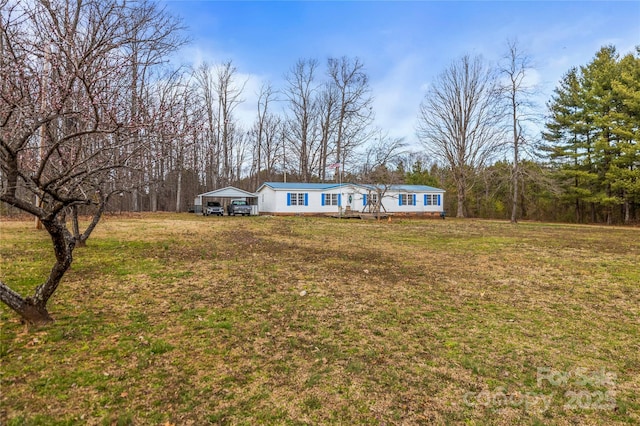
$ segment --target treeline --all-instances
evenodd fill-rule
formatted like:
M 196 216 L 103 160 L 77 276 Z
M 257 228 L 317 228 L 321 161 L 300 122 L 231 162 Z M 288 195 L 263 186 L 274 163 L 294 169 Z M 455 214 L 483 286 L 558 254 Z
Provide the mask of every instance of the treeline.
M 529 146 L 529 159 L 518 161 L 518 175 L 514 182 L 514 161 L 502 160 L 470 168 L 466 172 L 471 183 L 467 189 L 464 208 L 467 216 L 508 219 L 515 203 L 518 218 L 524 219 L 587 223 L 627 224 L 640 222 L 640 77 L 640 46 L 635 52 L 620 56 L 615 47 L 607 45 L 598 51 L 592 61 L 583 66 L 571 68 L 561 80 L 547 105 L 547 115 L 544 121 L 544 130 L 536 143 Z M 459 199 L 452 196 L 458 188 L 452 167 L 441 168 L 432 166 L 431 175 L 438 178 L 436 183 L 448 191 L 446 206 L 451 212 L 457 211 Z M 518 184 L 517 198 L 514 203 L 513 182 Z M 513 150 L 513 145 L 506 144 L 505 157 Z
M 336 180 L 334 172 L 327 168 L 331 163 L 342 164 L 343 179 L 356 182 L 427 184 L 447 189 L 446 208 L 453 215 L 460 203 L 454 169 L 444 162 L 436 162 L 428 152 L 408 152 L 404 140 L 389 138 L 383 130 L 369 128 L 373 115 L 370 106 L 372 97 L 363 65 L 357 58 L 328 59 L 322 73 L 317 60 L 301 60 L 289 71 L 286 89 L 276 90 L 268 84 L 261 89 L 255 123 L 249 130 L 242 129 L 232 111 L 241 100 L 236 70 L 230 63 L 214 67 L 203 65 L 197 70 L 195 83 L 191 107 L 207 111 L 205 123 L 198 126 L 205 132 L 195 135 L 191 145 L 185 146 L 192 162 L 163 176 L 156 176 L 158 204 L 154 206 L 145 193 L 138 193 L 144 208 L 173 210 L 180 174 L 184 188 L 183 210 L 187 209 L 194 196 L 201 192 L 231 184 L 253 192 L 263 181 L 285 179 L 302 182 Z M 492 145 L 493 160 L 467 168 L 463 216 L 508 219 L 513 216 L 514 194 L 518 197 L 515 208 L 518 219 L 590 223 L 632 223 L 640 220 L 640 158 L 637 147 L 640 99 L 640 54 L 628 54 L 621 58 L 613 46 L 601 48 L 590 64 L 568 71 L 548 102 L 543 135 L 530 135 L 524 160 L 519 158 L 516 180 L 513 160 L 508 158 L 513 147 L 503 139 Z M 212 92 L 205 91 L 207 78 L 220 82 Z M 132 208 L 120 196 L 118 211 Z M 272 106 L 277 101 L 286 103 L 279 111 Z
M 549 105 L 549 116 L 543 136 L 546 143 L 541 147 L 555 171 L 554 177 L 561 191 L 563 205 L 572 210 L 576 221 L 604 222 L 608 223 L 637 221 L 640 198 L 640 153 L 638 144 L 640 140 L 640 47 L 636 51 L 636 55 L 628 54 L 621 58 L 613 45 L 602 48 L 591 62 L 585 66 L 570 69 L 556 89 Z
M 196 195 L 202 192 L 231 185 L 252 191 L 263 181 L 288 179 L 305 182 L 332 179 L 334 175 L 330 165 L 340 163 L 342 169 L 355 167 L 360 161 L 362 153 L 358 151 L 372 137 L 371 123 L 373 119 L 372 102 L 368 78 L 359 58 L 328 58 L 323 67 L 316 59 L 299 60 L 286 74 L 286 87 L 276 90 L 266 81 L 258 92 L 254 123 L 248 128 L 244 127 L 236 111 L 244 99 L 246 82 L 232 62 L 214 65 L 203 63 L 195 69 L 172 74 L 170 80 L 164 80 L 162 88 L 155 85 L 136 95 L 138 111 L 150 110 L 149 117 L 157 117 L 158 127 L 145 129 L 145 150 L 141 151 L 137 161 L 144 173 L 135 175 L 139 182 L 132 181 L 129 190 L 119 192 L 109 204 L 111 210 L 165 210 L 186 211 Z M 124 175 L 119 181 L 127 182 Z
M 543 135 L 527 135 L 523 131 L 534 112 L 526 107 L 532 95 L 524 85 L 529 68 L 525 57 L 518 54 L 516 44 L 509 44 L 508 60 L 495 67 L 468 56 L 454 63 L 431 85 L 418 114 L 418 138 L 424 148 L 410 152 L 406 138 L 391 138 L 385 129 L 374 128 L 373 96 L 365 66 L 358 57 L 304 58 L 289 67 L 282 88 L 265 81 L 258 90 L 253 121 L 239 115 L 239 107 L 251 94 L 246 91 L 247 80 L 231 62 L 175 69 L 167 58 L 186 43 L 182 24 L 154 2 L 137 2 L 135 9 L 118 0 L 78 4 L 65 0 L 26 3 L 10 0 L 1 0 L 0 55 L 2 97 L 0 101 L 3 213 L 14 207 L 41 216 L 43 206 L 69 206 L 86 210 L 131 211 L 188 211 L 196 194 L 230 185 L 253 191 L 263 182 L 284 180 L 306 182 L 338 180 L 372 183 L 423 183 L 447 189 L 447 210 L 457 216 L 618 223 L 638 221 L 640 197 L 638 150 L 640 95 L 640 52 L 620 57 L 614 47 L 603 47 L 589 64 L 568 71 L 549 102 Z M 473 89 L 462 98 L 476 99 L 477 105 L 464 105 L 459 94 Z M 447 115 L 468 108 L 472 113 Z

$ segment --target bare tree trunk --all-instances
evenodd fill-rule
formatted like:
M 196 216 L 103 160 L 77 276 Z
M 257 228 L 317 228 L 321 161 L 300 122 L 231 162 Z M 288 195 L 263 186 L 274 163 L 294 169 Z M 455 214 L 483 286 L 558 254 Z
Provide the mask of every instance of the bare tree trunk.
M 510 110 L 512 133 L 513 164 L 511 180 L 512 192 L 512 210 L 510 219 L 511 223 L 517 223 L 519 198 L 518 193 L 520 170 L 519 158 L 520 144 L 523 140 L 521 121 L 524 114 L 522 110 L 527 108 L 526 96 L 531 94 L 531 87 L 527 86 L 525 80 L 528 68 L 530 70 L 530 60 L 528 56 L 520 51 L 517 41 L 507 41 L 507 53 L 504 57 L 504 64 L 501 69 L 501 73 L 507 77 L 507 83 L 503 86 L 504 96 L 507 101 Z
M 625 224 L 629 224 L 631 220 L 630 203 L 626 193 L 624 195 L 624 222 Z
M 92 216 L 91 221 L 85 230 L 81 234 L 80 230 L 78 212 L 77 206 L 72 206 L 71 210 L 72 230 L 72 234 L 75 241 L 75 247 L 86 247 L 86 242 L 99 222 L 106 208 L 109 196 L 103 197 L 99 192 L 100 198 L 96 210 Z
M 105 210 L 107 203 L 108 199 L 103 199 L 100 203 L 97 210 L 92 217 L 91 221 L 85 230 L 80 236 L 80 238 L 78 241 L 82 246 L 86 246 L 86 242 L 95 228 L 99 222 Z
M 515 117 L 515 104 L 514 106 L 514 118 L 513 122 L 514 128 L 514 162 L 512 172 L 512 182 L 511 182 L 513 191 L 512 196 L 513 200 L 511 216 L 511 223 L 517 223 L 518 200 L 519 176 L 519 170 L 518 141 L 517 126 L 517 121 Z
M 177 174 L 176 196 L 176 212 L 181 212 L 182 208 L 181 206 L 182 192 L 182 168 L 179 168 Z
M 575 211 L 576 223 L 581 223 L 581 217 L 580 200 L 578 199 L 576 199 L 575 206 Z
M 158 198 L 157 183 L 154 182 L 154 183 L 150 185 L 150 210 L 153 212 L 157 212 L 158 208 Z
M 514 162 L 513 165 L 511 181 L 513 194 L 512 192 L 512 210 L 510 219 L 511 223 L 517 223 L 518 200 L 519 162 L 519 140 L 520 138 L 518 129 L 517 110 L 517 104 L 515 96 L 516 90 L 515 85 L 513 85 L 513 91 L 511 95 L 512 105 L 513 147 Z
M 182 210 L 183 182 L 184 156 L 184 148 L 181 141 L 178 145 L 178 151 L 176 161 L 176 169 L 177 173 L 176 186 L 176 197 L 175 212 L 181 212 Z M 183 112 L 184 118 L 186 121 L 187 114 L 186 109 L 186 105 L 184 105 L 185 109 Z
M 32 297 L 23 298 L 22 296 L 8 287 L 5 283 L 0 281 L 0 300 L 21 316 L 24 321 L 31 324 L 44 324 L 54 321 L 46 309 L 46 304 L 57 288 L 64 274 L 70 266 L 73 260 L 72 253 L 75 246 L 75 240 L 64 224 L 58 218 L 50 219 L 41 219 L 44 227 L 50 234 L 53 244 L 56 261 L 52 269 L 46 282 L 37 287 Z
M 462 171 L 463 167 L 460 167 L 460 170 L 454 172 L 454 181 L 456 185 L 457 206 L 457 210 L 456 217 L 461 218 L 465 218 L 465 207 L 467 186 L 466 175 L 464 171 Z
M 34 303 L 32 299 L 28 298 L 24 298 L 1 281 L 0 282 L 0 300 L 17 313 L 22 319 L 24 321 L 30 324 L 44 324 L 54 321 L 46 309 L 46 307 L 42 309 Z
M 523 182 L 521 182 L 522 187 L 519 194 L 520 198 L 521 217 L 526 219 L 528 216 L 528 209 L 526 201 L 526 195 L 525 190 L 526 188 L 525 183 L 523 178 Z
M 135 212 L 136 212 L 140 211 L 139 202 L 139 195 L 138 190 L 137 188 L 133 188 L 131 192 L 131 210 Z
M 465 216 L 464 212 L 465 194 L 465 189 L 463 188 L 458 188 L 457 195 L 457 212 L 456 217 L 460 218 L 464 218 Z
M 80 240 L 79 220 L 78 213 L 78 209 L 76 205 L 70 207 L 72 223 L 72 230 L 74 238 L 78 247 L 83 247 L 86 245 L 85 242 Z

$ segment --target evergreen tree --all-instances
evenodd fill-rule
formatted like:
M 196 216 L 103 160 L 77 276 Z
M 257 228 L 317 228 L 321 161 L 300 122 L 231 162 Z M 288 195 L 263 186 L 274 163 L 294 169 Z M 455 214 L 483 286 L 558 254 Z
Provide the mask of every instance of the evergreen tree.
M 619 202 L 622 206 L 622 216 L 625 223 L 630 222 L 633 215 L 632 209 L 640 204 L 640 150 L 638 144 L 640 140 L 640 47 L 637 47 L 635 55 L 631 54 L 626 55 L 619 63 L 619 72 L 612 84 L 613 95 L 617 101 L 618 110 L 614 114 L 615 126 L 611 129 L 618 142 L 618 155 L 613 159 L 606 176 L 610 183 L 612 191 L 618 194 Z
M 576 221 L 581 222 L 583 218 L 585 200 L 592 196 L 591 187 L 595 177 L 591 166 L 592 140 L 590 129 L 589 117 L 586 112 L 580 71 L 576 68 L 572 68 L 563 78 L 556 89 L 548 106 L 550 114 L 543 137 L 550 144 L 544 147 L 552 163 L 559 167 L 558 177 L 564 189 L 564 200 L 574 204 Z
M 593 169 L 597 176 L 592 189 L 592 194 L 588 199 L 593 205 L 602 207 L 607 223 L 611 223 L 612 217 L 612 207 L 618 203 L 618 199 L 612 191 L 611 180 L 607 177 L 613 161 L 618 155 L 618 140 L 613 130 L 616 125 L 616 116 L 620 106 L 619 102 L 612 89 L 612 84 L 616 80 L 618 72 L 618 55 L 614 46 L 605 46 L 598 51 L 593 61 L 586 66 L 581 68 L 582 74 L 583 98 L 587 120 L 588 130 L 592 135 L 591 158 Z
M 429 170 L 424 168 L 421 160 L 416 160 L 413 164 L 410 171 L 405 173 L 405 181 L 407 184 L 418 185 L 425 185 L 434 187 L 438 187 L 438 182 L 436 178 L 430 175 Z
M 566 200 L 574 203 L 577 222 L 584 220 L 586 206 L 590 207 L 591 221 L 597 221 L 599 216 L 610 223 L 614 220 L 617 206 L 621 206 L 620 218 L 626 222 L 631 220 L 639 200 L 638 142 L 639 138 L 640 80 L 640 59 L 638 55 L 628 54 L 621 61 L 615 47 L 605 46 L 599 50 L 592 61 L 579 69 L 573 68 L 564 76 L 548 105 L 550 114 L 543 137 L 549 143 L 545 148 L 551 161 L 559 166 L 558 178 L 563 182 Z

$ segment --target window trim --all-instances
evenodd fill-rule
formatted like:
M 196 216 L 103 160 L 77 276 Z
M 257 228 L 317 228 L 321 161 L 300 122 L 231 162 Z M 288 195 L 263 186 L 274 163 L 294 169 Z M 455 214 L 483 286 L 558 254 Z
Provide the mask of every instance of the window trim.
M 427 206 L 440 206 L 441 204 L 441 194 L 424 194 L 424 205 Z
M 401 193 L 398 198 L 399 200 L 399 206 L 416 206 L 417 204 L 417 197 L 415 193 Z
M 296 192 L 287 192 L 287 206 L 308 206 L 308 193 Z M 301 198 L 302 199 L 302 203 L 300 203 Z
M 321 205 L 324 206 L 339 206 L 340 204 L 341 199 L 340 194 L 334 193 L 322 193 L 321 196 Z

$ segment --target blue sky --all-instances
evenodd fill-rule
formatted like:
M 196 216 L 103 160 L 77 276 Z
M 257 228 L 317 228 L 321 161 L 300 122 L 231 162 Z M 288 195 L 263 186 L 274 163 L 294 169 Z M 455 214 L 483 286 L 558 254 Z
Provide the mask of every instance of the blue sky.
M 409 143 L 415 141 L 415 123 L 420 102 L 430 82 L 454 60 L 465 54 L 480 54 L 489 61 L 497 61 L 504 54 L 506 40 L 515 38 L 532 59 L 535 69 L 529 74 L 530 81 L 539 84 L 538 103 L 545 104 L 562 75 L 571 67 L 587 64 L 602 45 L 614 44 L 621 53 L 627 53 L 640 43 L 640 1 L 320 1 L 209 1 L 161 0 L 170 10 L 183 18 L 193 42 L 178 54 L 183 62 L 195 64 L 206 59 L 210 64 L 233 60 L 241 78 L 248 80 L 244 95 L 245 101 L 237 112 L 242 120 L 250 121 L 255 113 L 255 94 L 263 81 L 269 80 L 276 89 L 284 88 L 283 75 L 301 58 L 316 58 L 323 64 L 328 57 L 357 57 L 362 60 L 370 77 L 377 125 L 394 137 L 405 137 Z

